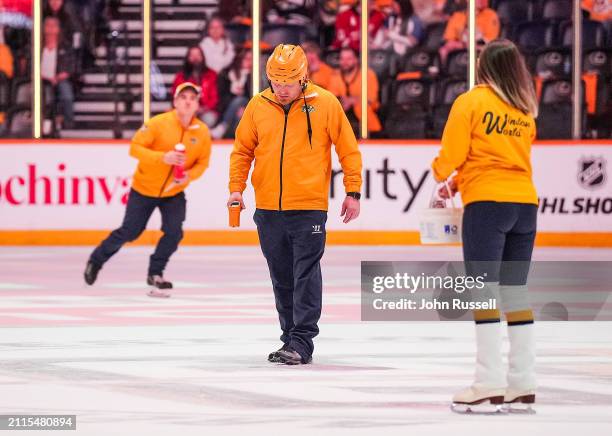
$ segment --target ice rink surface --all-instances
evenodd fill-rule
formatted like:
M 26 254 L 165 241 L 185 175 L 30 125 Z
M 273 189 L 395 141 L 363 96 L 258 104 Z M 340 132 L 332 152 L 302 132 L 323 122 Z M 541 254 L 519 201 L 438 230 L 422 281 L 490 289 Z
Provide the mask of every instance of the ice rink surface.
M 313 364 L 297 367 L 276 366 L 265 361 L 268 353 L 279 346 L 277 320 L 267 268 L 258 247 L 182 247 L 172 260 L 165 276 L 176 284 L 173 296 L 165 301 L 146 297 L 145 273 L 151 247 L 126 247 L 105 266 L 95 287 L 85 287 L 81 275 L 91 247 L 0 247 L 0 414 L 77 414 L 77 431 L 51 433 L 73 435 L 386 435 L 524 435 L 587 436 L 612 434 L 612 322 L 538 322 L 537 327 L 538 376 L 540 384 L 536 415 L 464 416 L 449 412 L 450 396 L 471 382 L 475 348 L 472 323 L 360 322 L 360 260 L 459 260 L 462 256 L 457 248 L 405 247 L 328 247 L 323 263 L 324 309 Z M 612 260 L 612 250 L 560 249 L 537 249 L 535 260 Z

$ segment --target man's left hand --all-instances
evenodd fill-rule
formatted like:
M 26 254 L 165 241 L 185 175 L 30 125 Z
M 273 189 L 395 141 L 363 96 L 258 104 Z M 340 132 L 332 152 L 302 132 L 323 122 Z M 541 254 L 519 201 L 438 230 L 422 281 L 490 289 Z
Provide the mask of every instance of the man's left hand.
M 355 219 L 359 216 L 360 212 L 360 201 L 352 197 L 348 196 L 344 200 L 340 217 L 344 217 L 343 221 L 345 224 Z

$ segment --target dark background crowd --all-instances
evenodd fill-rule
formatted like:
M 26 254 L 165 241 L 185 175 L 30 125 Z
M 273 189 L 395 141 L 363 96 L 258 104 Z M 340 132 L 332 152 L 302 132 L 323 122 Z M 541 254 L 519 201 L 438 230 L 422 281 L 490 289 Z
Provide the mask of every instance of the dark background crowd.
M 309 59 L 310 80 L 337 95 L 357 133 L 361 118 L 362 79 L 360 69 L 361 13 L 368 13 L 369 70 L 367 76 L 368 135 L 372 138 L 439 138 L 454 98 L 467 90 L 467 2 L 463 0 L 369 0 L 367 11 L 361 11 L 361 2 L 354 0 L 266 0 L 262 2 L 261 87 L 267 87 L 264 66 L 269 51 L 279 42 L 302 44 Z M 142 121 L 142 33 L 141 2 L 134 0 L 44 0 L 43 9 L 41 68 L 43 83 L 45 137 L 127 137 Z M 236 0 L 190 2 L 153 0 L 153 54 L 151 74 L 154 113 L 168 109 L 174 88 L 186 80 L 202 85 L 200 118 L 209 125 L 214 138 L 230 138 L 252 93 L 252 22 L 250 1 Z M 513 40 L 525 55 L 532 72 L 540 104 L 539 138 L 571 138 L 572 100 L 572 22 L 573 0 L 475 0 L 477 47 L 501 36 Z M 31 136 L 31 0 L 0 0 L 0 136 Z M 581 103 L 583 107 L 582 136 L 588 138 L 610 138 L 612 77 L 611 65 L 612 31 L 612 6 L 609 0 L 579 0 L 583 18 Z

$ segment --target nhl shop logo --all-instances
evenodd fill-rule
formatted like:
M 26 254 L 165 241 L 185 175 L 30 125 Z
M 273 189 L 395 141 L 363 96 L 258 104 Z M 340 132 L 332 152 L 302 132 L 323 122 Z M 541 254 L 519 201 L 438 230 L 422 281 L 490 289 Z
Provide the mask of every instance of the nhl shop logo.
M 458 230 L 458 226 L 456 225 L 450 225 L 446 224 L 448 225 L 444 225 L 444 233 L 447 234 L 457 235 Z
M 579 160 L 578 181 L 581 186 L 586 189 L 597 189 L 604 185 L 607 179 L 605 170 L 606 162 L 603 157 L 584 157 Z

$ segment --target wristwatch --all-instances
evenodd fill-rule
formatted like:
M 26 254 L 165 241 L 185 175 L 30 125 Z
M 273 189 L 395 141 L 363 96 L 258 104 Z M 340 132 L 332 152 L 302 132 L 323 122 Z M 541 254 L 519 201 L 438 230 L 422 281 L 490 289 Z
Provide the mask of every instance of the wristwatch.
M 360 200 L 361 196 L 362 195 L 358 192 L 348 192 L 346 195 L 353 198 L 357 200 Z

